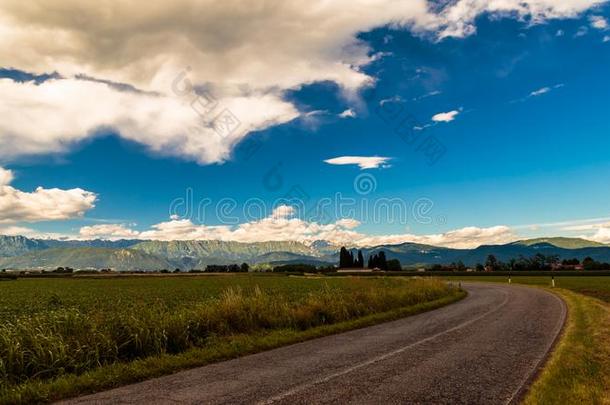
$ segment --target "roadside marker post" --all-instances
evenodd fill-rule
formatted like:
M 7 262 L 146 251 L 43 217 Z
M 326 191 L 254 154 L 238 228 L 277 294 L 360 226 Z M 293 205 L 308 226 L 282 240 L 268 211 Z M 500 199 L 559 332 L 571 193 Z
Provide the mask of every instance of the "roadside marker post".
M 511 274 L 509 272 L 508 279 L 508 283 L 511 284 L 512 282 L 511 278 Z
M 552 275 L 552 279 L 551 282 L 553 289 L 555 286 L 555 282 L 554 275 Z

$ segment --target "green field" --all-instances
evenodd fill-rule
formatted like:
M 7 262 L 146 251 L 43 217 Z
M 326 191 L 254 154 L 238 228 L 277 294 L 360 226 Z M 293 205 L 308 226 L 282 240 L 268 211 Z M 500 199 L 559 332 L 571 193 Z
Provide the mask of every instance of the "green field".
M 344 292 L 357 290 L 361 285 L 356 282 L 347 282 L 343 279 L 317 279 L 277 276 L 254 276 L 242 275 L 182 277 L 169 276 L 98 277 L 60 278 L 23 278 L 16 281 L 0 282 L 0 320 L 22 315 L 33 315 L 55 309 L 74 309 L 84 313 L 94 312 L 99 313 L 122 312 L 128 308 L 153 307 L 168 311 L 174 311 L 191 308 L 216 299 L 229 288 L 240 288 L 244 294 L 251 294 L 257 286 L 284 299 L 302 299 L 312 292 L 319 291 L 322 285 Z M 373 286 L 382 285 L 385 281 L 377 280 L 369 284 Z
M 270 348 L 279 345 L 362 326 L 438 307 L 463 297 L 464 293 L 438 279 L 372 278 L 305 278 L 301 277 L 236 275 L 232 276 L 167 277 L 35 278 L 0 282 L 0 403 L 25 403 L 47 401 L 108 388 L 223 359 Z

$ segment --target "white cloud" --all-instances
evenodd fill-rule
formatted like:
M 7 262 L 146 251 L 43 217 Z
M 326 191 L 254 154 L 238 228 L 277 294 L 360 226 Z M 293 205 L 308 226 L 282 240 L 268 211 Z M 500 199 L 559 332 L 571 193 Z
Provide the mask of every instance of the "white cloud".
M 289 241 L 312 242 L 319 239 L 344 242 L 349 241 L 352 236 L 357 234 L 350 230 L 359 225 L 359 222 L 351 219 L 344 219 L 328 224 L 321 224 L 314 222 L 308 222 L 298 218 L 294 218 L 295 210 L 292 206 L 278 206 L 269 217 L 258 220 L 240 224 L 234 227 L 224 225 L 218 226 L 196 225 L 187 219 L 179 220 L 172 220 L 154 225 L 151 230 L 140 233 L 140 239 L 167 240 L 216 240 L 246 242 L 279 241 Z
M 273 210 L 271 217 L 275 219 L 284 219 L 289 218 L 295 215 L 296 211 L 294 207 L 292 206 L 284 205 L 280 205 Z
M 153 151 L 162 154 L 182 157 L 202 163 L 211 163 L 225 160 L 229 157 L 232 147 L 250 132 L 295 119 L 299 115 L 292 105 L 281 100 L 279 96 L 271 93 L 229 97 L 222 100 L 222 107 L 218 107 L 216 114 L 226 108 L 237 117 L 241 124 L 231 133 L 217 132 L 212 125 L 199 115 L 187 100 L 171 97 L 132 92 L 119 91 L 104 83 L 72 79 L 54 79 L 37 85 L 32 82 L 18 83 L 8 79 L 0 79 L 0 91 L 3 101 L 0 105 L 0 142 L 3 146 L 0 152 L 0 157 L 6 159 L 21 155 L 63 152 L 73 144 L 93 136 L 99 131 L 110 128 L 118 132 L 121 137 L 143 144 Z M 211 113 L 208 119 L 212 120 L 217 116 Z
M 379 57 L 356 35 L 387 24 L 438 37 L 467 35 L 474 32 L 474 21 L 479 14 L 530 16 L 535 24 L 551 18 L 571 18 L 603 1 L 595 0 L 458 0 L 439 10 L 426 0 L 357 2 L 347 0 L 317 1 L 305 7 L 298 0 L 288 0 L 274 5 L 246 0 L 223 2 L 211 0 L 149 0 L 143 8 L 140 3 L 111 0 L 80 2 L 69 0 L 4 0 L 0 8 L 0 59 L 5 66 L 36 73 L 57 72 L 67 79 L 36 86 L 30 83 L 17 84 L 4 80 L 1 86 L 2 156 L 5 160 L 25 154 L 43 154 L 64 151 L 77 142 L 95 135 L 100 128 L 112 128 L 125 138 L 141 143 L 154 151 L 206 163 L 221 162 L 229 157 L 233 147 L 250 132 L 289 121 L 298 115 L 295 105 L 281 99 L 284 91 L 319 81 L 336 82 L 347 99 L 354 98 L 358 90 L 375 82 L 361 68 Z M 202 127 L 184 100 L 173 96 L 172 84 L 188 65 L 188 80 L 194 85 L 210 89 L 223 107 L 229 109 L 242 123 L 240 131 L 220 140 L 209 128 L 192 131 Z M 100 82 L 85 82 L 72 79 L 76 74 L 126 84 L 157 95 L 125 92 Z
M 609 42 L 610 42 L 610 36 L 606 35 L 605 37 L 604 35 L 603 41 L 604 43 Z
M 505 17 L 510 16 L 515 16 L 522 19 L 529 16 L 532 23 L 542 23 L 549 19 L 577 17 L 581 13 L 597 5 L 604 3 L 607 0 L 485 0 L 458 0 L 441 11 L 439 26 L 442 27 L 439 37 L 443 38 L 449 36 L 461 37 L 473 34 L 476 30 L 474 23 L 477 17 L 484 13 Z
M 94 208 L 97 197 L 94 193 L 79 188 L 64 190 L 55 188 L 49 189 L 38 187 L 32 192 L 23 192 L 9 185 L 14 177 L 10 170 L 0 168 L 0 223 L 31 222 L 58 220 L 64 220 L 83 216 L 85 212 Z
M 508 226 L 496 226 L 487 228 L 471 227 L 467 227 L 440 234 L 422 235 L 404 234 L 377 236 L 365 236 L 355 239 L 358 245 L 365 246 L 373 246 L 383 244 L 398 244 L 408 242 L 455 248 L 473 248 L 485 244 L 502 244 L 514 241 L 518 239 L 515 233 Z
M 593 241 L 599 242 L 601 243 L 610 244 L 610 226 L 606 226 L 608 227 L 603 227 L 598 229 L 593 235 L 583 237 L 586 239 L 589 239 Z
M 18 236 L 35 237 L 38 235 L 37 231 L 30 228 L 18 226 L 4 226 L 0 228 L 0 235 L 11 236 Z
M 531 92 L 526 96 L 519 99 L 513 100 L 512 99 L 511 103 L 517 103 L 524 102 L 534 97 L 538 97 L 547 94 L 556 89 L 559 89 L 565 87 L 565 83 L 559 83 L 552 86 L 546 86 L 538 89 Z
M 605 223 L 610 221 L 610 217 L 597 217 L 599 218 L 576 219 L 567 220 L 563 221 L 540 223 L 531 224 L 511 225 L 511 228 L 518 230 L 523 229 L 556 228 L 560 231 L 586 230 L 593 229 L 601 223 Z
M 383 99 L 379 101 L 379 105 L 382 106 L 388 103 L 397 103 L 403 101 L 401 97 L 398 95 L 385 99 Z
M 259 220 L 241 224 L 235 227 L 227 226 L 210 226 L 193 224 L 190 220 L 173 220 L 154 225 L 153 229 L 140 234 L 140 239 L 167 240 L 216 240 L 246 242 L 281 241 L 297 241 L 305 243 L 310 243 L 319 240 L 325 240 L 337 244 L 342 244 L 352 246 L 374 246 L 384 244 L 397 244 L 409 242 L 457 248 L 472 248 L 484 244 L 498 244 L 510 242 L 518 239 L 511 229 L 505 226 L 499 226 L 487 228 L 468 227 L 440 234 L 425 235 L 405 234 L 383 235 L 368 235 L 353 230 L 360 225 L 359 221 L 347 218 L 328 224 L 323 224 L 305 221 L 301 219 L 292 217 L 294 210 L 288 210 L 283 206 L 275 210 L 273 214 L 266 218 Z M 278 209 L 281 209 L 281 214 L 277 215 Z
M 138 238 L 140 233 L 127 227 L 123 224 L 103 224 L 101 225 L 87 226 L 80 228 L 79 234 L 82 239 L 101 239 L 112 240 L 123 239 Z
M 530 96 L 535 97 L 545 94 L 550 92 L 552 90 L 548 87 L 543 87 L 530 93 Z
M 374 156 L 370 157 L 358 156 L 343 156 L 324 160 L 324 162 L 333 165 L 357 165 L 361 170 L 368 169 L 375 169 L 381 167 L 387 167 L 387 162 L 393 158 L 387 157 L 382 157 Z
M 357 117 L 357 113 L 353 109 L 349 108 L 338 115 L 342 118 L 353 118 Z
M 452 111 L 435 114 L 432 118 L 432 121 L 437 122 L 450 122 L 454 120 L 459 113 L 459 111 L 458 110 L 454 110 Z
M 582 238 L 602 243 L 610 243 L 610 221 L 606 220 L 609 218 L 599 218 L 597 219 L 579 220 L 566 223 L 560 229 L 564 231 L 575 232 L 587 232 L 589 233 L 578 236 Z
M 0 187 L 3 186 L 10 184 L 13 181 L 14 177 L 12 171 L 0 167 Z
M 347 229 L 353 229 L 361 225 L 362 224 L 358 221 L 354 219 L 349 218 L 345 218 L 336 222 L 338 225 Z
M 610 228 L 610 222 L 596 223 L 582 223 L 577 221 L 575 224 L 571 225 L 562 226 L 561 230 L 570 231 L 588 231 L 601 229 L 606 228 Z
M 608 27 L 608 23 L 606 19 L 604 17 L 600 16 L 593 16 L 590 18 L 591 26 L 594 28 L 601 30 L 606 30 Z
M 413 97 L 412 101 L 419 101 L 428 98 L 436 96 L 442 94 L 442 92 L 437 90 L 435 90 L 414 98 Z

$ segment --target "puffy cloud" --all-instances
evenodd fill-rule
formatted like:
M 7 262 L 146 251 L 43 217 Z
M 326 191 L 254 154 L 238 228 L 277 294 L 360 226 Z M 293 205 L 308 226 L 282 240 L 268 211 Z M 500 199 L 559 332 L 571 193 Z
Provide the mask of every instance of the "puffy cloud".
M 598 222 L 592 222 L 596 219 L 575 221 L 573 223 L 569 223 L 559 229 L 574 232 L 589 232 L 586 234 L 580 236 L 581 238 L 607 244 L 610 243 L 610 221 Z
M 271 216 L 276 219 L 287 218 L 294 216 L 296 213 L 296 209 L 292 206 L 285 205 L 281 205 L 276 208 L 273 211 Z
M 357 114 L 352 108 L 348 109 L 339 114 L 339 117 L 344 118 L 353 118 L 357 117 Z
M 140 238 L 147 240 L 230 240 L 229 236 L 231 232 L 231 228 L 227 226 L 210 226 L 193 224 L 189 219 L 173 219 L 172 220 L 153 225 L 151 230 L 145 231 L 140 233 Z
M 593 235 L 589 236 L 584 236 L 583 238 L 602 243 L 609 244 L 610 244 L 610 226 L 605 226 L 607 227 L 600 227 Z
M 224 225 L 216 226 L 198 225 L 187 219 L 175 219 L 155 225 L 149 230 L 139 234 L 139 239 L 162 240 L 216 240 L 246 242 L 285 241 L 295 241 L 310 243 L 319 240 L 325 240 L 333 243 L 354 246 L 373 246 L 385 244 L 397 244 L 409 242 L 457 248 L 472 248 L 484 244 L 498 244 L 510 242 L 519 239 L 508 226 L 499 226 L 487 228 L 468 227 L 440 234 L 425 235 L 405 234 L 383 235 L 368 235 L 354 230 L 362 223 L 354 219 L 346 218 L 327 224 L 306 221 L 295 217 L 296 212 L 292 206 L 278 206 L 270 216 L 259 220 L 243 223 L 233 227 Z M 126 230 L 121 227 L 121 232 Z M 80 234 L 84 236 L 82 229 Z
M 23 192 L 9 185 L 13 178 L 12 171 L 0 168 L 0 223 L 10 223 L 22 221 L 31 222 L 57 220 L 64 220 L 83 216 L 85 212 L 95 207 L 97 196 L 93 193 L 79 188 L 64 190 L 55 188 L 49 189 L 38 187 L 34 192 Z
M 154 225 L 151 230 L 140 233 L 140 239 L 167 240 L 217 240 L 247 242 L 280 241 L 290 241 L 311 242 L 322 239 L 336 242 L 347 243 L 357 234 L 350 230 L 359 225 L 359 222 L 351 219 L 344 219 L 328 224 L 321 224 L 314 222 L 310 222 L 294 217 L 295 213 L 294 207 L 282 205 L 276 208 L 270 216 L 262 219 L 240 224 L 234 227 L 222 225 L 216 226 L 198 225 L 187 219 L 177 220 L 176 219 Z
M 110 128 L 126 139 L 146 145 L 150 150 L 163 154 L 183 157 L 202 163 L 220 162 L 228 158 L 232 147 L 250 132 L 288 121 L 299 115 L 293 106 L 272 93 L 229 97 L 222 100 L 208 116 L 201 114 L 206 100 L 201 98 L 195 103 L 180 98 L 129 91 L 120 91 L 108 84 L 88 80 L 68 79 L 52 79 L 38 85 L 32 82 L 19 83 L 8 79 L 0 79 L 0 92 L 4 101 L 0 104 L 0 142 L 3 146 L 0 152 L 0 157 L 7 159 L 15 156 L 63 151 L 71 145 Z M 224 111 L 229 111 L 239 122 L 231 132 L 224 127 L 218 127 L 224 118 L 215 118 Z
M 387 162 L 393 158 L 387 157 L 381 157 L 375 156 L 371 157 L 357 156 L 343 156 L 324 160 L 324 162 L 333 165 L 357 165 L 361 170 L 368 169 L 374 169 L 387 166 Z
M 353 229 L 359 226 L 360 226 L 361 223 L 357 220 L 349 218 L 345 218 L 338 221 L 337 222 L 338 225 L 347 229 Z
M 459 111 L 455 110 L 452 111 L 436 114 L 432 117 L 432 121 L 437 122 L 450 122 L 454 120 L 459 113 Z
M 455 248 L 473 248 L 485 244 L 502 244 L 514 241 L 518 238 L 512 230 L 506 226 L 497 226 L 487 228 L 471 227 L 467 227 L 440 234 L 422 235 L 403 234 L 376 236 L 364 236 L 356 240 L 359 246 L 373 246 L 383 244 L 396 244 L 408 242 Z
M 111 128 L 125 138 L 144 144 L 152 150 L 205 163 L 221 162 L 229 156 L 232 148 L 249 133 L 289 121 L 298 115 L 296 107 L 282 99 L 282 92 L 318 81 L 331 81 L 338 84 L 347 98 L 353 97 L 358 90 L 375 81 L 360 69 L 377 57 L 357 35 L 387 24 L 438 37 L 468 35 L 474 31 L 474 20 L 482 13 L 531 17 L 535 23 L 550 18 L 573 17 L 603 0 L 460 0 L 440 8 L 425 0 L 382 0 L 377 2 L 340 0 L 315 2 L 306 7 L 296 0 L 257 2 L 246 0 L 215 1 L 211 0 L 149 0 L 144 8 L 140 3 L 117 0 L 103 0 L 92 3 L 73 0 L 29 0 L 4 0 L 0 8 L 0 59 L 5 66 L 35 73 L 57 72 L 63 77 L 37 86 L 31 83 L 16 84 L 4 79 L 0 86 L 2 123 L 0 127 L 3 158 L 62 151 L 74 143 L 95 135 L 100 129 Z M 223 109 L 227 109 L 241 122 L 240 130 L 220 138 L 192 112 L 187 101 L 175 94 L 177 78 L 183 84 L 192 83 L 192 93 L 206 89 L 212 92 Z M 95 79 L 75 80 L 76 75 Z
M 608 22 L 604 17 L 600 16 L 593 16 L 590 18 L 591 26 L 594 28 L 601 30 L 606 30 L 608 27 Z
M 35 237 L 38 233 L 34 230 L 30 228 L 18 226 L 7 226 L 3 227 L 0 227 L 0 235 L 11 236 L 18 236 Z
M 105 239 L 109 240 L 122 239 L 138 238 L 140 233 L 127 227 L 123 224 L 100 224 L 102 225 L 86 226 L 81 228 L 79 232 L 80 237 L 84 239 Z
M 541 23 L 549 19 L 562 18 L 575 18 L 581 13 L 597 5 L 604 3 L 607 0 L 485 0 L 459 0 L 444 8 L 439 17 L 439 26 L 441 27 L 440 38 L 451 36 L 460 37 L 473 34 L 476 30 L 474 23 L 479 14 L 487 13 L 497 16 L 515 16 L 522 19 L 528 17 L 532 23 Z
M 12 171 L 0 167 L 0 186 L 2 186 L 7 185 L 11 183 L 14 177 Z
M 50 4 L 42 0 L 34 0 L 27 5 L 15 0 L 5 0 L 1 9 L 2 35 L 5 45 L 0 52 L 0 60 L 14 67 L 31 71 L 56 71 L 68 75 L 84 73 L 163 92 L 178 73 L 186 66 L 192 67 L 193 80 L 197 83 L 210 83 L 229 87 L 245 85 L 255 89 L 276 87 L 291 88 L 315 81 L 328 80 L 337 82 L 346 89 L 356 89 L 371 79 L 356 68 L 371 59 L 368 46 L 356 38 L 356 34 L 393 22 L 424 28 L 434 23 L 434 16 L 430 14 L 426 0 L 393 1 L 386 0 L 376 4 L 343 0 L 328 2 L 319 1 L 306 8 L 298 1 L 253 2 L 245 0 L 219 2 L 212 0 L 177 0 L 172 2 L 150 0 L 144 9 L 139 3 L 110 0 L 87 4 L 72 0 L 58 0 Z

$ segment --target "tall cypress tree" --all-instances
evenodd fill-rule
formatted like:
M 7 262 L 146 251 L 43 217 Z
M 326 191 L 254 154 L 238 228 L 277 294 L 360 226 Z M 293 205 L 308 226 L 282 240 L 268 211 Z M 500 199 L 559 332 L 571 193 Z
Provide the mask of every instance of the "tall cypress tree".
M 358 250 L 358 254 L 357 265 L 358 268 L 364 268 L 364 260 L 363 255 L 361 250 Z
M 383 270 L 387 270 L 388 266 L 387 265 L 387 261 L 386 257 L 385 252 L 381 251 L 380 253 L 379 251 L 378 262 L 378 267 Z
M 352 251 L 350 251 L 349 254 L 349 266 L 347 267 L 353 268 L 354 266 L 354 256 Z
M 380 267 L 379 266 L 379 261 L 378 256 L 377 254 L 373 254 L 371 258 L 371 267 L 372 269 Z
M 373 269 L 373 263 L 372 258 L 373 260 L 373 255 L 369 255 L 368 260 L 367 268 L 369 269 Z
M 339 263 L 339 267 L 341 268 L 345 268 L 349 267 L 349 259 L 350 255 L 345 247 L 341 247 L 340 254 Z

